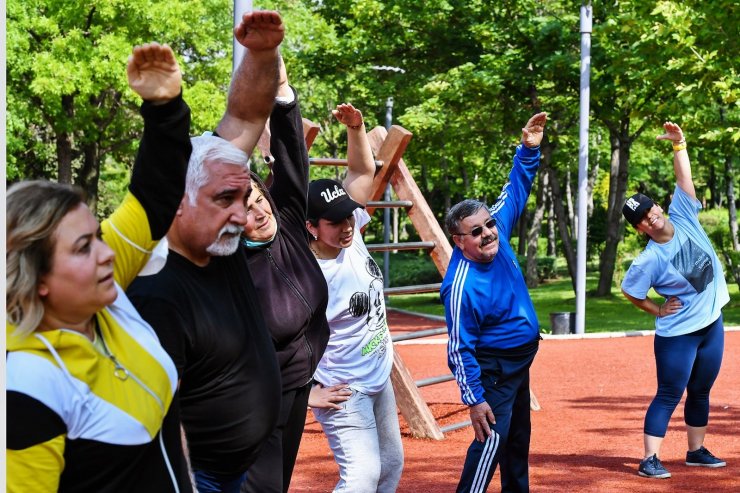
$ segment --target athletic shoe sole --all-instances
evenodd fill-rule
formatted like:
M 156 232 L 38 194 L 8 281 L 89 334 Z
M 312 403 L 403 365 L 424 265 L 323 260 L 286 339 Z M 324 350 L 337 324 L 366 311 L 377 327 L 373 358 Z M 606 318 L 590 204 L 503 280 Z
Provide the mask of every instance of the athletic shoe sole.
M 670 478 L 672 473 L 668 472 L 663 474 L 655 475 L 651 475 L 641 472 L 643 471 L 638 471 L 638 476 L 654 479 L 663 479 Z
M 717 468 L 724 467 L 726 466 L 726 462 L 721 462 L 712 464 L 696 463 L 686 462 L 685 464 L 688 466 L 694 467 L 698 467 Z

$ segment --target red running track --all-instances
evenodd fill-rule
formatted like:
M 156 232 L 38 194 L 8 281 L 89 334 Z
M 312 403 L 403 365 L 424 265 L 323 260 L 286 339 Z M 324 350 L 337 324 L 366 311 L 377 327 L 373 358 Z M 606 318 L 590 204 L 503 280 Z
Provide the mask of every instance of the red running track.
M 644 414 L 655 391 L 655 372 L 651 336 L 593 339 L 543 340 L 532 368 L 532 387 L 542 407 L 540 411 L 532 413 L 533 428 L 530 455 L 530 487 L 532 492 L 649 492 L 684 493 L 740 492 L 740 331 L 726 332 L 723 366 L 711 396 L 710 420 L 706 446 L 729 464 L 725 468 L 709 469 L 685 466 L 686 439 L 683 424 L 683 401 L 676 409 L 661 451 L 661 460 L 673 476 L 664 480 L 640 478 L 635 471 L 642 453 L 642 429 Z M 443 442 L 411 438 L 404 420 L 400 417 L 406 461 L 398 493 L 431 493 L 454 492 L 473 429 L 468 427 L 447 434 Z M 289 492 L 330 492 L 338 479 L 338 470 L 321 429 L 309 411 L 306 428 Z M 416 380 L 446 373 L 446 344 L 395 345 Z M 422 388 L 422 393 L 442 425 L 468 419 L 467 410 L 459 402 L 459 393 L 454 381 Z M 443 326 L 439 322 L 389 311 L 389 324 L 394 333 Z M 489 488 L 491 492 L 500 491 L 500 479 L 497 471 Z M 426 339 L 443 339 L 444 335 Z

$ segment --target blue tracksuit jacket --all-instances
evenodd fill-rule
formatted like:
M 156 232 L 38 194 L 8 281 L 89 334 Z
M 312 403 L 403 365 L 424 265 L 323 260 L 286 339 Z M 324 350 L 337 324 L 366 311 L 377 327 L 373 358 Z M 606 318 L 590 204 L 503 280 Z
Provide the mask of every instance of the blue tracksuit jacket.
M 480 367 L 476 359 L 476 350 L 482 348 L 504 352 L 508 349 L 531 343 L 539 337 L 539 323 L 527 287 L 515 254 L 510 245 L 512 230 L 525 206 L 540 162 L 539 148 L 528 148 L 519 144 L 514 157 L 514 164 L 506 184 L 490 213 L 496 219 L 500 245 L 499 251 L 491 263 L 481 263 L 468 260 L 456 246 L 440 290 L 445 309 L 449 337 L 448 350 L 448 364 L 460 387 L 463 403 L 470 406 L 482 403 L 484 391 L 480 379 Z

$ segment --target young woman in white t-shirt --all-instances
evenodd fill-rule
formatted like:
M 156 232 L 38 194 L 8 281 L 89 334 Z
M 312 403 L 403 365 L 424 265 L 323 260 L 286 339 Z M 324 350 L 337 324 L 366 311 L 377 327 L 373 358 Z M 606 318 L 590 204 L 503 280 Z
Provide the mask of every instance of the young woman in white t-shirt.
M 306 227 L 310 235 L 310 246 L 320 265 L 329 289 L 327 314 L 330 330 L 328 346 L 314 375 L 315 384 L 308 402 L 327 437 L 340 471 L 340 478 L 334 491 L 342 491 L 347 488 L 354 492 L 394 492 L 399 482 L 403 466 L 403 452 L 394 393 L 390 380 L 393 357 L 393 348 L 387 324 L 381 271 L 366 249 L 360 231 L 371 219 L 364 208 L 370 196 L 375 170 L 374 160 L 365 131 L 361 112 L 348 104 L 342 104 L 332 113 L 348 130 L 348 172 L 342 183 L 327 179 L 316 180 L 309 185 Z

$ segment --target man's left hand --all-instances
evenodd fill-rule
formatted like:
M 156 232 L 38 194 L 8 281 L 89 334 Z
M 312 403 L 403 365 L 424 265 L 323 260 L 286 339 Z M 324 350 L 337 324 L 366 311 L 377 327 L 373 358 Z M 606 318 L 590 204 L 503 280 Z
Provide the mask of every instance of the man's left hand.
M 526 147 L 531 148 L 538 147 L 543 139 L 545 125 L 547 118 L 547 114 L 544 112 L 533 115 L 522 130 L 522 142 Z
M 483 443 L 491 434 L 491 429 L 490 425 L 496 423 L 495 417 L 489 404 L 485 401 L 481 403 L 470 407 L 469 409 L 472 426 L 474 430 L 476 440 Z

